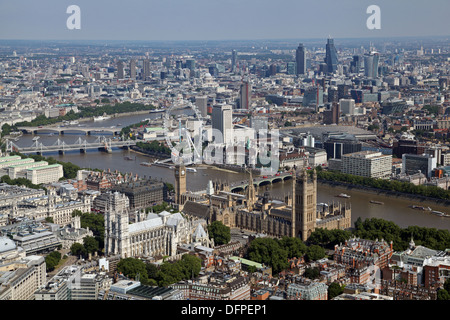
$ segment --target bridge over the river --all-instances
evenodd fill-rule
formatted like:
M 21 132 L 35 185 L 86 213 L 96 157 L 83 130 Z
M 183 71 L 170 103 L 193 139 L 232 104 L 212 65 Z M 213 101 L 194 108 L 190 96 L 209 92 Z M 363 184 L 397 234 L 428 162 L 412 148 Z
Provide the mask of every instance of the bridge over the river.
M 64 135 L 64 133 L 82 133 L 86 135 L 90 135 L 94 133 L 109 133 L 113 135 L 119 135 L 122 128 L 118 127 L 90 127 L 68 126 L 61 127 L 59 126 L 41 126 L 37 127 L 18 127 L 18 130 L 22 131 L 25 134 L 32 134 L 45 133 L 49 132 L 50 133 L 54 133 L 60 135 Z
M 265 176 L 259 177 L 253 179 L 253 184 L 257 187 L 271 184 L 281 182 L 292 179 L 292 172 L 284 172 L 286 173 L 281 173 L 269 176 Z M 248 180 L 244 180 L 242 181 L 238 181 L 230 184 L 230 190 L 231 192 L 235 192 L 244 191 L 248 186 Z
M 112 152 L 112 148 L 122 148 L 127 149 L 131 146 L 136 145 L 136 140 L 119 140 L 117 141 L 100 135 L 94 142 L 88 142 L 80 137 L 72 144 L 68 144 L 59 139 L 52 145 L 47 145 L 47 146 L 40 142 L 38 137 L 33 139 L 33 144 L 29 147 L 19 147 L 11 141 L 7 140 L 7 151 L 15 151 L 26 154 L 31 153 L 41 154 L 46 153 L 56 152 L 63 154 L 68 151 L 73 151 L 78 150 L 81 152 L 85 152 L 90 149 L 96 149 L 110 153 Z

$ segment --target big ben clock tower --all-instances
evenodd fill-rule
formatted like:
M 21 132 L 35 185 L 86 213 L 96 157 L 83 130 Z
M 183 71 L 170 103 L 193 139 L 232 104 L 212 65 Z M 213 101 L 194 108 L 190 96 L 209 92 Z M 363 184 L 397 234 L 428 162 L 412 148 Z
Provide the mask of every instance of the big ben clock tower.
M 182 196 L 186 191 L 186 169 L 183 163 L 181 164 L 176 166 L 175 169 L 175 200 L 176 204 L 181 205 L 183 205 L 182 200 Z

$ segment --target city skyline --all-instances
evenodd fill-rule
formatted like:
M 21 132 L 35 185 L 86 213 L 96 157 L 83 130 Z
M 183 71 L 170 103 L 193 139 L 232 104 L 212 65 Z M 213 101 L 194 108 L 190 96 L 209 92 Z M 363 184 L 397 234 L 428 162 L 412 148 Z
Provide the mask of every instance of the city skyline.
M 15 3 L 0 3 L 0 39 L 38 40 L 94 40 L 181 41 L 288 39 L 338 38 L 352 38 L 407 37 L 448 36 L 449 24 L 445 14 L 450 8 L 448 1 L 437 0 L 430 3 L 419 1 L 398 1 L 394 3 L 384 0 L 380 0 L 375 3 L 381 10 L 381 30 L 368 30 L 366 22 L 370 15 L 366 13 L 367 8 L 374 3 L 367 1 L 342 1 L 338 3 L 328 0 L 317 3 L 286 0 L 275 2 L 265 0 L 259 1 L 257 7 L 254 0 L 242 3 L 234 1 L 211 2 L 202 0 L 188 3 L 175 0 L 168 2 L 155 1 L 151 3 L 137 0 L 120 7 L 119 2 L 108 2 L 108 7 L 101 1 L 93 3 L 81 0 L 76 3 L 81 9 L 81 30 L 69 30 L 65 24 L 70 15 L 65 10 L 73 3 L 50 1 L 37 3 L 27 0 L 23 0 L 19 6 Z

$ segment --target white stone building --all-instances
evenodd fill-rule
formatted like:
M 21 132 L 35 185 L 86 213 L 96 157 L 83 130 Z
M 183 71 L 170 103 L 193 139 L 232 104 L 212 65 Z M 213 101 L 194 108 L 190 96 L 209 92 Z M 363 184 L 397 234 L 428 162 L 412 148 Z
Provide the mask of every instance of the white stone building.
M 173 256 L 177 254 L 177 246 L 183 244 L 190 243 L 194 241 L 199 242 L 206 246 L 210 245 L 209 238 L 203 226 L 206 225 L 206 221 L 201 219 L 196 220 L 183 217 L 180 213 L 171 213 L 164 211 L 158 214 L 150 213 L 146 215 L 144 211 L 136 212 L 137 222 L 129 224 L 129 210 L 121 210 L 113 204 L 115 198 L 119 198 L 119 194 L 115 193 L 110 199 L 108 203 L 105 215 L 105 255 L 120 255 L 121 258 L 142 256 L 143 257 L 168 256 Z

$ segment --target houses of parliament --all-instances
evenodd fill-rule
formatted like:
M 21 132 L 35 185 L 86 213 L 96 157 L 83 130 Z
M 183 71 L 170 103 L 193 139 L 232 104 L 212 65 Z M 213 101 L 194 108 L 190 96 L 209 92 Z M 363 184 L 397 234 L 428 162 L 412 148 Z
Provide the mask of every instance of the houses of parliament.
M 268 190 L 262 195 L 258 195 L 250 171 L 248 186 L 243 194 L 231 192 L 229 187 L 225 184 L 209 182 L 207 189 L 202 195 L 186 193 L 186 171 L 184 165 L 175 167 L 175 201 L 178 205 L 181 212 L 188 216 L 204 219 L 209 223 L 216 221 L 220 221 L 225 225 L 231 228 L 237 228 L 278 238 L 285 236 L 292 237 L 298 237 L 305 242 L 316 228 L 331 229 L 346 229 L 351 227 L 351 209 L 349 204 L 334 203 L 317 205 L 317 175 L 314 169 L 311 174 L 304 169 L 298 172 L 292 172 L 292 190 L 283 200 L 272 199 Z

